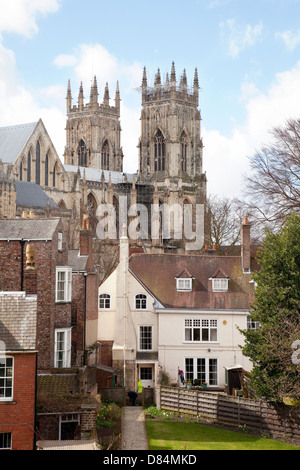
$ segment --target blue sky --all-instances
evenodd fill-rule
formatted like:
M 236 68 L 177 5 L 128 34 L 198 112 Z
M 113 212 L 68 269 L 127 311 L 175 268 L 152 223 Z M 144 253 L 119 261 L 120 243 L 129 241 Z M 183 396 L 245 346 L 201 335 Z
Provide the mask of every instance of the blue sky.
M 0 126 L 29 122 L 42 118 L 58 153 L 62 157 L 65 138 L 65 98 L 68 79 L 71 80 L 73 99 L 76 104 L 80 81 L 83 81 L 85 96 L 88 102 L 92 76 L 97 75 L 100 100 L 104 92 L 105 82 L 109 82 L 110 96 L 114 98 L 116 83 L 119 79 L 122 102 L 121 119 L 125 171 L 135 172 L 137 168 L 137 146 L 140 130 L 141 97 L 137 90 L 141 83 L 143 66 L 147 67 L 148 81 L 153 82 L 158 66 L 163 76 L 170 71 L 173 59 L 176 67 L 177 77 L 186 69 L 189 83 L 192 84 L 195 66 L 197 68 L 201 90 L 199 107 L 202 115 L 202 135 L 204 143 L 204 169 L 207 174 L 209 192 L 232 197 L 241 195 L 243 187 L 243 176 L 248 170 L 248 157 L 270 139 L 269 130 L 276 125 L 283 125 L 287 118 L 299 116 L 300 88 L 300 0 L 164 0 L 158 1 L 84 0 L 0 0 L 1 11 L 0 26 Z

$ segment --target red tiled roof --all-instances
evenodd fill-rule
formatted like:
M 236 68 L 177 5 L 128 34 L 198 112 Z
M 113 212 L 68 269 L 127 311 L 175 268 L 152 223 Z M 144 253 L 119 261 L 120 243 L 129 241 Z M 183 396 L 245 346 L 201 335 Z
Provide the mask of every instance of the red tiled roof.
M 250 289 L 249 282 L 252 276 L 243 274 L 240 256 L 216 256 L 194 255 L 159 254 L 135 254 L 130 257 L 129 266 L 133 273 L 165 308 L 195 308 L 204 309 L 208 308 L 223 309 L 249 309 L 249 295 Z M 220 270 L 225 273 L 227 273 L 229 279 L 229 292 L 211 292 L 211 283 L 210 279 Z M 192 292 L 180 292 L 176 290 L 176 276 L 186 270 L 194 276 Z

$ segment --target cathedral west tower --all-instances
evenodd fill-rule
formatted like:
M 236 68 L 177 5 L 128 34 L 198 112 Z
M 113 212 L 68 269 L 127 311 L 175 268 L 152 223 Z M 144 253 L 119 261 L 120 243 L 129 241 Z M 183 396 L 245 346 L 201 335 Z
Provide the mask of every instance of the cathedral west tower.
M 98 100 L 98 87 L 96 77 L 94 77 L 90 93 L 90 101 L 85 105 L 84 100 L 83 85 L 81 83 L 78 96 L 78 104 L 73 106 L 72 101 L 71 85 L 69 80 L 66 102 L 67 102 L 66 145 L 64 155 L 65 164 L 98 169 L 121 172 L 123 171 L 123 154 L 121 146 L 120 103 L 120 95 L 118 82 L 115 95 L 115 105 L 111 107 L 108 84 L 106 84 L 102 104 Z

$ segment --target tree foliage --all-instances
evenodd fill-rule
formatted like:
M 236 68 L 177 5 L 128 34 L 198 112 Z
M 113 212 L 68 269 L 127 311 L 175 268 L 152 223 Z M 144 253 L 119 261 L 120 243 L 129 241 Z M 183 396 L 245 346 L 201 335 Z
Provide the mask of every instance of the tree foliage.
M 255 220 L 271 228 L 281 226 L 287 216 L 294 212 L 300 212 L 300 119 L 289 119 L 284 127 L 277 127 L 272 130 L 273 144 L 263 147 L 250 158 L 250 163 L 251 173 L 245 177 L 246 186 L 245 191 L 247 211 L 252 220 Z
M 210 195 L 207 200 L 207 208 L 209 216 L 209 224 L 208 231 L 210 246 L 215 245 L 218 254 L 226 254 L 230 255 L 233 248 L 236 244 L 240 242 L 241 226 L 244 215 L 241 208 L 238 204 L 236 200 L 226 197 L 222 197 L 215 195 Z
M 260 271 L 254 274 L 253 278 L 257 285 L 255 293 L 255 299 L 251 319 L 261 325 L 256 329 L 249 329 L 241 332 L 245 335 L 245 344 L 243 348 L 243 354 L 249 357 L 253 364 L 252 377 L 252 386 L 257 395 L 272 401 L 277 401 L 287 397 L 300 399 L 300 365 L 293 362 L 292 357 L 293 351 L 292 346 L 293 342 L 300 339 L 300 216 L 294 213 L 288 218 L 280 231 L 276 233 L 268 231 L 263 246 L 259 252 Z

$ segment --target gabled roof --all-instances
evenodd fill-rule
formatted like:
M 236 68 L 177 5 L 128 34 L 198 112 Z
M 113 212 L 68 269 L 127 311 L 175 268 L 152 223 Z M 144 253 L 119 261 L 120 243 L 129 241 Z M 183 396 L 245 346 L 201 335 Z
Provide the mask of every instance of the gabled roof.
M 166 308 L 175 308 L 204 309 L 221 308 L 220 305 L 226 305 L 226 309 L 249 309 L 249 286 L 250 276 L 243 274 L 240 256 L 214 256 L 192 255 L 160 254 L 135 254 L 130 257 L 129 264 L 130 269 L 134 274 L 160 303 Z M 215 273 L 221 269 L 230 276 L 230 288 L 228 293 L 211 293 L 210 280 Z M 175 278 L 186 270 L 188 273 L 192 273 L 194 278 L 192 291 L 188 292 L 181 292 L 177 291 Z M 226 303 L 219 299 L 225 295 L 226 297 Z
M 229 275 L 225 273 L 223 269 L 219 268 L 218 268 L 212 276 L 212 279 L 229 279 L 230 277 Z
M 55 219 L 4 219 L 0 220 L 0 240 L 40 240 L 38 239 L 47 240 L 52 240 L 53 235 L 57 227 L 61 220 L 57 218 Z
M 182 279 L 193 278 L 192 274 L 186 269 L 185 269 L 174 277 L 176 277 L 176 279 L 180 279 L 180 278 Z
M 39 122 L 32 122 L 32 123 L 16 125 L 7 127 L 0 127 L 0 158 L 2 162 L 14 164 L 16 160 L 25 146 L 36 127 Z

